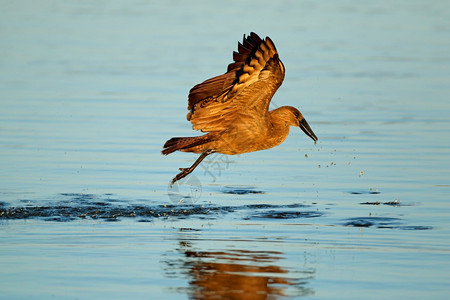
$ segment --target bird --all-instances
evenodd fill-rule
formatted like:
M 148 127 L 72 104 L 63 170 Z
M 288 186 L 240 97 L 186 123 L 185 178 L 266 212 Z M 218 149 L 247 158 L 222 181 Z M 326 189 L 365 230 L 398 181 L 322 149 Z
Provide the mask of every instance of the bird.
M 233 62 L 229 64 L 225 73 L 206 80 L 194 86 L 190 91 L 188 97 L 188 108 L 187 120 L 191 122 L 194 130 L 199 130 L 205 134 L 200 136 L 186 137 L 173 137 L 165 142 L 163 146 L 162 154 L 167 155 L 176 151 L 197 153 L 201 155 L 196 160 L 189 168 L 180 168 L 180 172 L 172 179 L 170 186 L 188 175 L 210 154 L 217 153 L 233 155 L 263 150 L 280 145 L 288 136 L 290 126 L 298 127 L 316 143 L 318 139 L 300 111 L 296 108 L 291 106 L 282 106 L 269 111 L 270 100 L 281 85 L 285 76 L 285 69 L 274 43 L 268 36 L 264 39 L 260 38 L 256 33 L 252 32 L 248 36 L 244 34 L 242 43 L 238 42 L 238 51 L 233 51 Z

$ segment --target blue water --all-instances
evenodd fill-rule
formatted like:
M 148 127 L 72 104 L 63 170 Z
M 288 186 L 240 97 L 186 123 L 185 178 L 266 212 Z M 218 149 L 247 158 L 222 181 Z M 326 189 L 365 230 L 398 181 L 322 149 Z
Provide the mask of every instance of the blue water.
M 90 299 L 108 298 L 229 299 L 303 298 L 318 299 L 446 299 L 450 291 L 450 208 L 449 201 L 450 175 L 450 46 L 450 6 L 444 1 L 404 1 L 389 2 L 245 1 L 212 2 L 66 1 L 4 1 L 0 3 L 0 205 L 0 299 Z M 251 31 L 273 39 L 286 69 L 286 79 L 272 101 L 272 108 L 288 104 L 299 108 L 320 140 L 316 145 L 298 129 L 292 129 L 289 137 L 279 148 L 236 156 L 209 156 L 187 181 L 169 191 L 168 184 L 180 167 L 190 166 L 197 156 L 178 152 L 166 157 L 159 154 L 163 144 L 169 137 L 197 135 L 186 120 L 187 93 L 193 85 L 224 72 L 242 35 Z

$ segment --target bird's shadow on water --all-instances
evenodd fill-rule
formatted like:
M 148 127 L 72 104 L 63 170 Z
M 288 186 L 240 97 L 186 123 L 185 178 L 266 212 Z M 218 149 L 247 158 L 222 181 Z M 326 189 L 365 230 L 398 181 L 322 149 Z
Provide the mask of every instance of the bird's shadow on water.
M 244 220 L 263 220 L 267 222 L 279 220 L 299 220 L 313 218 L 323 218 L 331 214 L 330 210 L 322 211 L 314 204 L 309 205 L 297 203 L 277 205 L 273 204 L 249 204 L 232 206 L 207 204 L 163 204 L 153 203 L 144 199 L 134 201 L 119 199 L 112 194 L 95 195 L 91 194 L 61 193 L 56 200 L 43 201 L 23 200 L 19 201 L 20 205 L 13 206 L 5 202 L 0 202 L 0 220 L 23 219 L 39 219 L 50 221 L 67 222 L 77 220 L 100 220 L 114 222 L 127 218 L 142 222 L 149 222 L 159 219 L 171 218 L 172 220 L 192 218 L 191 219 L 211 220 L 219 218 L 228 214 L 233 214 Z M 354 217 L 345 219 L 335 224 L 326 224 L 333 226 L 364 227 L 382 228 L 406 230 L 430 230 L 432 226 L 420 226 L 404 224 L 404 219 L 379 216 L 375 217 Z M 253 187 L 240 187 L 224 187 L 221 192 L 238 195 L 266 193 Z M 382 203 L 376 202 L 367 202 L 360 205 L 377 205 Z M 394 207 L 402 205 L 397 202 L 391 203 L 383 203 Z M 329 221 L 323 219 L 324 224 Z

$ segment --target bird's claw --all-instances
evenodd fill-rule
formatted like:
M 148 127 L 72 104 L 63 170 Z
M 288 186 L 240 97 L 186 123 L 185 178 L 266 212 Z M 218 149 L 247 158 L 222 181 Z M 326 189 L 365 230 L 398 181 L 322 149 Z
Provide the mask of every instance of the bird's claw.
M 179 168 L 179 169 L 181 172 L 174 177 L 170 184 L 170 187 L 172 187 L 174 183 L 181 179 L 185 177 L 190 173 L 192 172 L 191 168 Z

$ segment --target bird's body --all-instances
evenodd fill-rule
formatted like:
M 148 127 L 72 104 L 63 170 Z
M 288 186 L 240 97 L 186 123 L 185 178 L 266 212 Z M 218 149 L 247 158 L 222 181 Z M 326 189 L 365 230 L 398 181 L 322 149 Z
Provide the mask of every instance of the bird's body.
M 214 133 L 209 133 L 206 135 L 212 141 L 196 146 L 180 149 L 180 151 L 186 152 L 203 153 L 205 150 L 212 149 L 219 153 L 231 155 L 239 154 L 268 149 L 281 144 L 287 137 L 289 133 L 289 126 L 298 124 L 288 123 L 290 114 L 289 108 L 285 107 L 281 107 L 270 112 L 262 118 L 258 119 L 252 118 L 253 114 L 237 114 L 238 122 L 230 124 L 226 131 Z
M 180 173 L 173 179 L 172 184 L 187 175 L 208 155 L 215 152 L 231 155 L 257 151 L 272 148 L 282 143 L 288 135 L 290 125 L 299 127 L 316 142 L 317 138 L 298 109 L 289 106 L 285 106 L 269 111 L 270 101 L 284 79 L 285 70 L 274 45 L 269 37 L 263 40 L 253 32 L 248 37 L 244 37 L 243 44 L 238 43 L 238 52 L 233 53 L 234 62 L 229 65 L 226 73 L 207 80 L 193 87 L 189 94 L 187 119 L 193 124 L 193 128 L 208 133 L 198 137 L 190 137 L 172 138 L 165 143 L 162 153 L 166 155 L 175 151 L 192 152 L 202 154 L 190 168 L 182 169 Z

